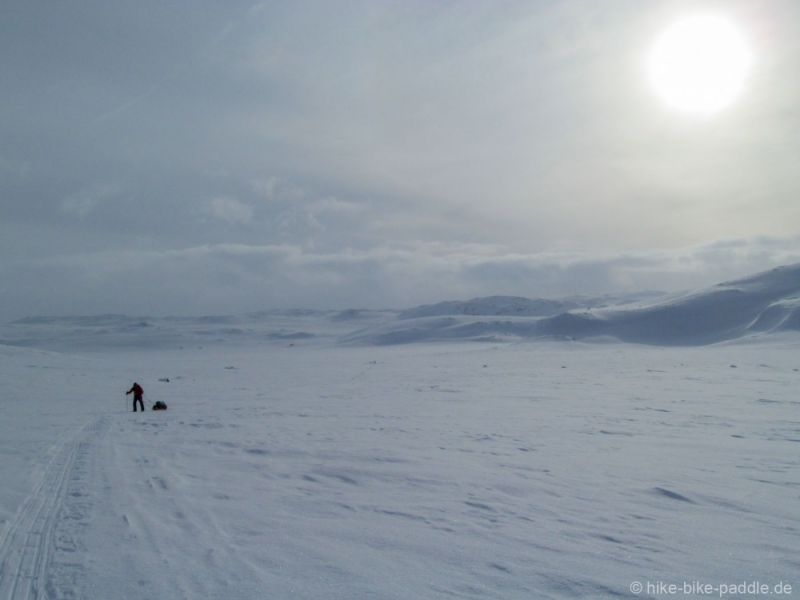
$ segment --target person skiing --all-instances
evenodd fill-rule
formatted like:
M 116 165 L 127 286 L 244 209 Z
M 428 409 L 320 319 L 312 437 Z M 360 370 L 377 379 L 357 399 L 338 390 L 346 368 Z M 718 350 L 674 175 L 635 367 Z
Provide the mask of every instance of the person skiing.
M 137 402 L 138 402 L 142 412 L 144 412 L 144 408 L 143 401 L 142 397 L 144 392 L 142 387 L 136 382 L 134 382 L 130 390 L 126 391 L 126 395 L 133 393 L 133 412 L 137 412 Z

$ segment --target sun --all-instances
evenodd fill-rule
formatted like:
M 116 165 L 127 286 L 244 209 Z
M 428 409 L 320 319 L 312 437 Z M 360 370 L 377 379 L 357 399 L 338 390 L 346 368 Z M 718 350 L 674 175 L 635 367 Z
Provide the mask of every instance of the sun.
M 694 16 L 676 22 L 658 37 L 648 57 L 647 71 L 654 90 L 667 105 L 682 112 L 704 115 L 710 115 L 730 105 L 740 95 L 750 70 L 752 58 L 748 45 L 739 30 L 727 19 L 717 16 Z

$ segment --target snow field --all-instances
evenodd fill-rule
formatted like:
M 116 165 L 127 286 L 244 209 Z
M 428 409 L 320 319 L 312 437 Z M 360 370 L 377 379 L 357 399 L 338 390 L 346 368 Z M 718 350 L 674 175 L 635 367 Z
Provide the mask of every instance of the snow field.
M 3 419 L 2 516 L 0 598 L 515 598 L 626 597 L 631 581 L 791 581 L 800 568 L 797 507 L 800 494 L 797 447 L 800 431 L 796 339 L 757 344 L 671 349 L 610 344 L 416 345 L 376 348 L 306 346 L 122 352 L 74 356 L 3 347 L 3 382 L 14 382 L 3 393 L 10 420 Z M 169 411 L 132 414 L 122 395 L 134 378 L 145 386 L 145 404 L 166 400 Z

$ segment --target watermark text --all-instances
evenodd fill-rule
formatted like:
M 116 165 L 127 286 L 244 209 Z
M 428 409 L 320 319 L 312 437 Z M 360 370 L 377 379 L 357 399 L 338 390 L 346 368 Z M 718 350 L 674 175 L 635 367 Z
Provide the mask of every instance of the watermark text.
M 769 596 L 788 597 L 792 595 L 793 590 L 791 584 L 783 581 L 775 582 L 748 581 L 717 583 L 704 582 L 695 580 L 693 581 L 674 582 L 658 581 L 634 581 L 630 583 L 629 589 L 632 594 L 652 597 L 661 596 L 682 595 L 698 597 L 706 596 L 711 597 L 726 598 L 740 596 L 752 597 L 757 596 Z

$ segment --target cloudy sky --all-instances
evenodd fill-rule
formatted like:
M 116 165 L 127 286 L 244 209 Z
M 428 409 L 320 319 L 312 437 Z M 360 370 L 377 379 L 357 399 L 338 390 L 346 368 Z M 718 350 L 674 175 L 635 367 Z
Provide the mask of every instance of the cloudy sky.
M 626 290 L 691 288 L 800 259 L 800 4 L 792 0 L 700 2 L 622 0 L 550 1 L 411 0 L 230 2 L 119 0 L 32 2 L 4 0 L 0 16 L 0 320 L 32 315 L 119 312 L 139 315 L 233 313 L 272 307 L 391 307 L 492 294 L 541 296 Z M 691 115 L 672 109 L 652 91 L 645 60 L 657 36 L 675 20 L 703 11 L 723 15 L 739 28 L 754 59 L 741 96 L 714 115 Z

